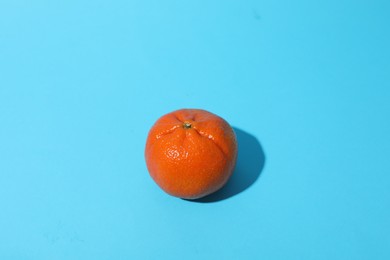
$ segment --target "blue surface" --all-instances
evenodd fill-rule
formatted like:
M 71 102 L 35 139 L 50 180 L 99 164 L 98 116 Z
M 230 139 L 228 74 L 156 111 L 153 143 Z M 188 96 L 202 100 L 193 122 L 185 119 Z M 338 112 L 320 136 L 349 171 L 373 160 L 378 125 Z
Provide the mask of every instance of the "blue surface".
M 119 1 L 49 1 L 1 0 L 0 9 L 0 259 L 344 259 L 390 259 L 390 14 L 390 1 L 360 1 L 345 0 L 315 1 L 221 1 Z M 236 128 L 240 144 L 238 167 L 232 180 L 219 194 L 198 202 L 191 202 L 171 197 L 162 192 L 148 175 L 143 156 L 147 132 L 156 119 L 167 112 L 184 107 L 206 109 L 223 117 Z

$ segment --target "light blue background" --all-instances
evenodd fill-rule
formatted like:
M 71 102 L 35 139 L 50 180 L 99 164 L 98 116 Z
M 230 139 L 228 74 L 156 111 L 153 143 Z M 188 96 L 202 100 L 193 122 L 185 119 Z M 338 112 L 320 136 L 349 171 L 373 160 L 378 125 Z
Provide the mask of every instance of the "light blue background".
M 390 2 L 386 0 L 270 1 L 245 0 L 177 1 L 170 0 L 56 1 L 0 0 L 0 259 L 390 259 Z M 207 109 L 223 117 L 242 133 L 239 163 L 246 170 L 236 173 L 234 182 L 246 181 L 246 188 L 226 198 L 203 203 L 186 201 L 168 196 L 157 187 L 148 175 L 144 161 L 144 146 L 148 130 L 159 116 L 183 107 Z

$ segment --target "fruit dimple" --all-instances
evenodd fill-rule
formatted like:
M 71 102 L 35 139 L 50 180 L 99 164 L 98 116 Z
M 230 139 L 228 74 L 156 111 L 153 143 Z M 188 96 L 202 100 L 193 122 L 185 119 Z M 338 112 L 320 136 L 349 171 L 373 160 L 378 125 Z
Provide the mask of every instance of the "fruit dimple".
M 173 159 L 177 159 L 180 155 L 179 151 L 177 150 L 179 149 L 175 149 L 169 148 L 171 149 L 167 149 L 166 153 L 167 157 Z

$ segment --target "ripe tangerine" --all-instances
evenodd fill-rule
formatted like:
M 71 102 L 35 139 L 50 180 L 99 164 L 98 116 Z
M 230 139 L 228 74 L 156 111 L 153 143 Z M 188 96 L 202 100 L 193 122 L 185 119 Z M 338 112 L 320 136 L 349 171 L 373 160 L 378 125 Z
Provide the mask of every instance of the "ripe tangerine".
M 147 139 L 145 151 L 145 157 L 148 170 L 154 181 L 167 193 L 174 196 L 186 199 L 195 199 L 203 197 L 212 193 L 224 186 L 232 174 L 236 163 L 237 155 L 237 143 L 236 136 L 231 126 L 222 118 L 214 114 L 204 110 L 198 109 L 182 109 L 167 114 L 158 119 L 149 132 Z

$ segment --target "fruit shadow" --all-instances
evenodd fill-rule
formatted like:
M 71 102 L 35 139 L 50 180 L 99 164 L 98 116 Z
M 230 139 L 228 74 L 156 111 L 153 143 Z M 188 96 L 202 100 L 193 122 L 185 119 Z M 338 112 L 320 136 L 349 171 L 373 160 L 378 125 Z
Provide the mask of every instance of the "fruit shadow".
M 246 190 L 256 182 L 260 175 L 264 167 L 265 161 L 265 155 L 260 143 L 256 137 L 240 129 L 233 127 L 234 131 L 235 131 L 238 143 L 238 156 L 236 166 L 232 176 L 224 187 L 214 193 L 202 198 L 194 200 L 189 200 L 189 201 L 201 203 L 210 203 L 217 202 L 228 199 Z

